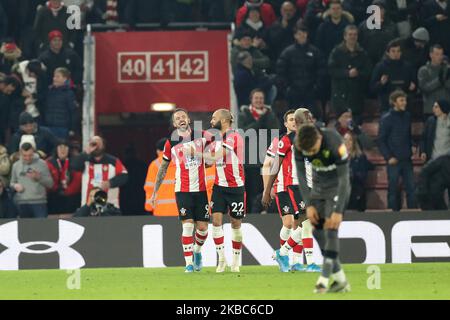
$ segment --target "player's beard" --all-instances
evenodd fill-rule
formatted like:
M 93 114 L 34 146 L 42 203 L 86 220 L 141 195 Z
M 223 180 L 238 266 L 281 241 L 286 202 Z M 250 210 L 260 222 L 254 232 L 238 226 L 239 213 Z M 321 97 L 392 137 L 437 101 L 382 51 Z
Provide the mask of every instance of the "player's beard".
M 212 128 L 220 131 L 222 130 L 222 125 L 220 121 L 218 122 L 214 125 L 213 124 Z

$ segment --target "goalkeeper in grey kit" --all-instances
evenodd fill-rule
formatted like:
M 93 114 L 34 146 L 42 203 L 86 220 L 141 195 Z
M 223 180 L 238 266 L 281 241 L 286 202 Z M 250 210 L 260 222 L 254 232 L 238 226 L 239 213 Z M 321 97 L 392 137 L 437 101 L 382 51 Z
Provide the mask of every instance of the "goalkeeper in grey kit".
M 348 153 L 342 138 L 334 129 L 318 128 L 313 125 L 304 125 L 299 130 L 296 139 L 295 157 L 297 169 L 300 181 L 306 181 L 305 159 L 312 163 L 313 177 L 312 189 L 307 188 L 306 184 L 300 184 L 300 190 L 306 205 L 307 217 L 315 227 L 314 236 L 318 242 L 324 258 L 322 273 L 316 284 L 314 293 L 341 292 L 350 291 L 350 286 L 347 281 L 339 260 L 339 248 L 338 229 L 343 218 L 344 211 L 349 199 L 351 188 L 349 174 Z M 283 247 L 276 251 L 276 259 L 282 269 L 289 266 L 288 252 L 291 248 L 290 244 L 297 243 L 302 237 L 294 232 L 291 236 L 292 241 L 287 241 Z M 333 282 L 329 285 L 329 278 L 333 277 Z

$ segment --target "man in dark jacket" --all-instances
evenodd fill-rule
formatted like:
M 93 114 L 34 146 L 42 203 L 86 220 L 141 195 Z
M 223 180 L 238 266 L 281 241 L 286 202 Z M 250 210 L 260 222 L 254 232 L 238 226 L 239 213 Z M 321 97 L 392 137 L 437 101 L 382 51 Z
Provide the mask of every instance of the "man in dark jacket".
M 253 64 L 253 59 L 249 52 L 243 51 L 238 54 L 237 61 L 237 66 L 234 72 L 234 87 L 236 94 L 238 102 L 239 107 L 250 104 L 250 95 L 251 91 L 257 88 L 261 89 L 265 92 L 265 96 L 269 96 L 272 88 L 276 88 L 273 85 L 273 81 L 266 74 L 262 72 L 255 72 L 252 70 Z
M 71 16 L 67 12 L 67 7 L 63 4 L 62 0 L 49 0 L 46 5 L 40 7 L 37 12 L 34 24 L 34 29 L 37 35 L 38 49 L 41 50 L 45 49 L 48 45 L 48 34 L 54 30 L 59 30 L 62 34 L 64 43 L 69 44 L 73 46 L 75 39 L 75 32 L 67 27 L 67 22 Z
M 447 210 L 448 208 L 444 198 L 444 192 L 450 188 L 450 154 L 448 153 L 429 162 L 423 167 L 419 177 L 417 192 L 417 196 L 421 210 Z
M 286 48 L 282 53 L 277 62 L 276 71 L 279 83 L 281 87 L 287 87 L 287 98 L 289 102 L 289 107 L 294 109 L 300 106 L 307 106 L 317 119 L 322 119 L 322 113 L 320 109 L 315 106 L 315 101 L 320 93 L 320 89 L 326 74 L 326 62 L 319 50 L 308 42 L 308 31 L 305 26 L 300 25 L 296 29 L 294 35 L 296 43 Z
M 296 22 L 298 19 L 298 17 L 295 5 L 291 1 L 286 1 L 282 4 L 281 11 L 281 15 L 279 19 L 267 30 L 266 39 L 267 44 L 268 48 L 268 53 L 272 61 L 276 61 L 283 50 L 290 45 L 294 43 L 294 39 L 293 34 Z
M 415 208 L 414 185 L 414 177 L 412 161 L 411 159 L 412 155 L 411 120 L 410 114 L 406 112 L 407 100 L 407 95 L 402 91 L 398 90 L 391 94 L 389 99 L 392 106 L 392 109 L 385 113 L 380 120 L 380 126 L 378 140 L 380 151 L 387 162 L 388 184 L 388 207 L 395 211 L 399 211 L 401 207 L 401 203 L 398 197 L 397 190 L 399 179 L 401 177 L 406 192 L 408 208 Z
M 48 129 L 40 127 L 35 121 L 35 120 L 28 112 L 21 113 L 19 118 L 20 130 L 13 135 L 9 144 L 8 153 L 12 155 L 18 152 L 21 139 L 23 135 L 33 135 L 35 140 L 36 146 L 36 151 L 42 159 L 47 158 L 55 148 L 57 142 L 55 137 Z
M 77 85 L 82 85 L 82 77 L 83 67 L 81 59 L 74 50 L 69 47 L 65 47 L 63 41 L 63 34 L 58 30 L 53 30 L 48 36 L 50 45 L 48 49 L 47 49 L 39 56 L 39 60 L 43 62 L 47 68 L 48 83 L 52 82 L 54 71 L 58 68 L 63 67 L 68 69 L 71 73 L 73 82 Z
M 359 26 L 359 37 L 361 46 L 367 51 L 373 65 L 380 61 L 384 53 L 386 47 L 389 42 L 398 37 L 398 32 L 397 27 L 387 16 L 385 10 L 385 6 L 384 1 L 376 0 L 372 3 L 380 7 L 381 19 L 381 24 L 380 28 L 369 29 L 370 24 L 371 25 L 370 21 L 366 20 L 362 22 Z
M 434 114 L 427 119 L 420 144 L 421 158 L 424 161 L 435 159 L 442 155 L 450 152 L 450 118 L 448 115 L 450 112 L 450 103 L 445 100 L 438 100 L 434 103 L 433 110 Z
M 447 0 L 429 0 L 425 2 L 420 11 L 422 23 L 425 28 L 430 32 L 431 40 L 431 44 L 439 44 L 445 49 L 443 50 L 448 54 L 450 51 L 450 2 Z
M 401 90 L 410 93 L 416 90 L 416 76 L 412 67 L 407 62 L 402 59 L 401 44 L 399 40 L 393 40 L 388 45 L 386 51 L 386 57 L 377 64 L 374 69 L 372 75 L 370 86 L 373 93 L 377 94 L 381 109 L 384 112 L 388 110 L 390 106 L 389 95 L 396 90 Z
M 263 191 L 263 184 L 260 171 L 265 155 L 266 151 L 274 137 L 272 133 L 278 134 L 279 124 L 277 117 L 270 107 L 264 104 L 265 95 L 261 89 L 256 89 L 251 92 L 251 104 L 248 106 L 242 106 L 238 119 L 238 128 L 244 131 L 245 145 L 245 158 L 244 167 L 246 179 L 246 190 L 248 199 L 253 199 Z M 248 212 L 253 212 L 251 207 Z M 270 131 L 275 130 L 275 132 Z
M 319 49 L 327 60 L 329 56 L 335 46 L 342 42 L 342 40 L 345 28 L 351 23 L 353 22 L 353 17 L 343 16 L 343 12 L 342 5 L 340 0 L 332 0 L 329 4 L 329 16 L 320 24 L 316 34 L 315 43 L 316 47 Z
M 367 91 L 367 85 L 370 75 L 372 66 L 369 58 L 366 52 L 358 45 L 358 30 L 356 26 L 352 25 L 346 27 L 344 34 L 344 41 L 333 50 L 328 61 L 329 71 L 332 81 L 332 86 L 331 102 L 336 114 L 350 108 L 357 121 L 363 111 L 364 101 Z
M 426 64 L 428 60 L 429 56 L 429 33 L 425 28 L 421 27 L 412 32 L 412 36 L 402 40 L 402 59 L 406 61 L 411 65 L 413 69 L 416 75 L 420 67 Z
M 48 92 L 45 108 L 45 124 L 54 135 L 61 139 L 66 139 L 69 137 L 69 133 L 73 133 L 75 130 L 76 109 L 75 102 L 75 96 L 69 85 L 70 72 L 65 68 L 57 68 L 54 73 L 53 85 L 50 88 Z

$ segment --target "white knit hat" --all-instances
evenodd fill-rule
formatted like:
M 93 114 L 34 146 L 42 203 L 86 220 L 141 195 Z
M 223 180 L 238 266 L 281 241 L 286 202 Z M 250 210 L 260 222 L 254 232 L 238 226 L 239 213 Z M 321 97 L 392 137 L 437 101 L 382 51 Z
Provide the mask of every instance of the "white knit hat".
M 23 144 L 27 143 L 31 144 L 34 150 L 36 150 L 36 144 L 35 139 L 33 135 L 22 135 L 19 146 L 19 149 L 21 149 Z

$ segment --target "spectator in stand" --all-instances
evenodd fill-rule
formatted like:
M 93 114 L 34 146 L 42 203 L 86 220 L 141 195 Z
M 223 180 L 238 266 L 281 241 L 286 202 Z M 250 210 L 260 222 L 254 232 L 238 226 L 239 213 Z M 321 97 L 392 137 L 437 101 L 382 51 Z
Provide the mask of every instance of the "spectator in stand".
M 434 115 L 431 116 L 427 119 L 423 133 L 420 145 L 421 159 L 424 161 L 432 160 L 437 158 L 442 155 L 450 152 L 450 119 L 449 115 L 450 111 L 450 105 L 448 100 L 438 100 L 434 103 L 433 110 Z
M 123 17 L 125 12 L 126 1 L 118 0 L 96 0 L 94 1 L 89 1 L 87 4 L 89 8 L 86 14 L 86 18 L 89 23 L 98 23 L 110 25 L 115 25 L 124 21 Z
M 421 27 L 412 32 L 412 36 L 402 40 L 402 56 L 404 60 L 408 62 L 413 68 L 416 75 L 420 67 L 427 63 L 429 55 L 429 33 L 425 28 Z
M 250 94 L 254 89 L 258 88 L 264 91 L 269 105 L 272 105 L 273 101 L 275 100 L 277 91 L 271 78 L 262 71 L 253 72 L 253 59 L 249 52 L 243 51 L 238 54 L 237 61 L 237 66 L 234 73 L 234 85 L 239 107 L 250 104 Z
M 11 162 L 8 155 L 6 147 L 2 145 L 0 145 L 0 178 L 4 178 L 6 181 L 9 176 L 10 176 L 11 170 Z
M 173 1 L 161 0 L 125 0 L 125 3 L 123 0 L 119 2 L 119 21 L 123 20 L 131 26 L 140 23 L 160 23 L 164 25 L 173 20 L 173 14 L 171 6 Z M 88 21 L 92 21 L 92 23 L 104 23 L 104 18 L 106 10 L 106 4 L 107 0 L 103 0 L 95 2 L 93 9 L 88 17 Z M 124 12 L 124 18 L 121 17 L 121 12 Z M 120 10 L 122 6 L 125 6 L 124 10 Z
M 251 35 L 251 36 L 257 43 L 256 47 L 261 50 L 266 48 L 265 37 L 266 37 L 267 29 L 264 25 L 263 20 L 262 22 L 261 17 L 260 8 L 252 8 L 248 10 L 246 19 L 242 23 L 236 30 L 236 34 L 243 33 L 241 32 L 246 32 Z
M 268 53 L 272 61 L 276 61 L 283 50 L 290 45 L 294 43 L 294 39 L 293 34 L 296 22 L 298 19 L 298 17 L 295 5 L 289 1 L 284 1 L 281 7 L 280 17 L 267 31 L 266 37 L 268 48 Z
M 254 8 L 258 8 L 261 14 L 261 18 L 265 26 L 269 27 L 275 22 L 277 18 L 275 13 L 271 5 L 267 3 L 264 3 L 264 0 L 247 0 L 244 4 L 238 11 L 236 15 L 236 24 L 239 28 L 245 20 L 247 16 L 249 9 Z
M 354 17 L 355 21 L 354 20 L 355 25 L 359 25 L 361 22 L 365 21 L 368 15 L 367 12 L 367 8 L 372 4 L 373 0 L 343 0 L 343 8 L 347 11 Z
M 18 208 L 20 218 L 46 218 L 48 214 L 47 207 L 47 190 L 53 186 L 53 180 L 45 161 L 39 158 L 39 155 L 35 153 L 35 145 L 33 136 L 23 136 L 20 146 L 20 160 L 14 163 L 12 170 L 10 186 L 15 192 L 14 200 Z
M 55 136 L 61 139 L 66 139 L 70 136 L 74 135 L 76 125 L 75 120 L 76 105 L 75 104 L 75 96 L 70 86 L 70 72 L 65 68 L 58 68 L 54 70 L 53 84 L 49 89 L 46 102 L 44 123 L 53 134 Z
M 423 96 L 424 107 L 423 111 L 425 115 L 430 115 L 433 111 L 433 107 L 436 101 L 441 99 L 450 100 L 450 67 L 447 61 L 444 60 L 444 53 L 443 48 L 439 45 L 433 45 L 429 51 L 430 61 L 420 68 L 418 74 L 418 84 Z
M 304 24 L 308 29 L 310 33 L 310 39 L 315 39 L 315 33 L 319 26 L 324 20 L 325 16 L 325 12 L 327 11 L 327 1 L 321 0 L 309 0 L 304 17 Z
M 6 109 L 5 111 L 8 116 L 7 121 L 7 125 L 9 129 L 10 133 L 15 133 L 19 128 L 19 117 L 21 113 L 25 110 L 24 98 L 22 95 L 22 86 L 20 82 L 16 76 L 7 76 L 4 80 L 2 85 L 3 89 L 3 94 L 7 96 Z
M 262 90 L 256 89 L 252 91 L 250 97 L 251 105 L 242 107 L 238 119 L 238 128 L 246 132 L 253 129 L 255 131 L 253 137 L 259 141 L 254 141 L 254 139 L 245 139 L 245 159 L 244 166 L 246 181 L 245 187 L 248 199 L 253 199 L 263 191 L 263 184 L 261 174 L 261 169 L 267 148 L 272 140 L 271 129 L 280 129 L 277 117 L 269 105 L 265 105 L 265 96 Z M 247 212 L 254 213 L 255 208 L 249 207 Z
M 82 205 L 86 204 L 90 193 L 93 188 L 99 188 L 107 193 L 110 201 L 114 206 L 119 207 L 119 188 L 126 184 L 128 179 L 128 175 L 127 170 L 119 159 L 107 153 L 106 152 L 106 145 L 104 139 L 98 136 L 94 136 L 90 140 L 88 145 L 83 153 L 73 159 L 72 160 L 70 166 L 72 170 L 83 172 L 82 181 Z
M 307 6 L 309 2 L 309 0 L 295 0 L 296 6 L 299 12 L 299 16 L 303 18 L 305 15 L 307 8 Z
M 5 144 L 6 138 L 6 133 L 9 126 L 8 122 L 9 118 L 9 97 L 5 94 L 3 92 L 5 88 L 5 81 L 6 77 L 5 75 L 0 73 L 0 145 Z
M 378 140 L 380 151 L 387 163 L 388 183 L 388 207 L 395 211 L 399 211 L 401 207 L 401 201 L 398 196 L 398 190 L 399 178 L 402 177 L 402 183 L 406 192 L 407 208 L 416 208 L 414 190 L 414 177 L 412 159 L 411 115 L 406 111 L 407 103 L 407 94 L 399 89 L 390 94 L 389 100 L 392 106 L 390 110 L 381 117 Z
M 17 216 L 17 210 L 15 205 L 11 197 L 12 192 L 7 181 L 4 177 L 0 176 L 0 219 L 15 219 Z
M 353 119 L 352 110 L 350 109 L 346 109 L 337 114 L 337 120 L 335 126 L 336 131 L 343 137 L 348 133 L 352 133 L 357 139 L 358 145 L 362 150 L 368 150 L 374 148 L 374 143 L 372 139 L 363 131 L 358 123 Z
M 0 72 L 6 75 L 10 75 L 13 65 L 19 63 L 22 55 L 22 52 L 18 46 L 12 41 L 6 41 L 1 44 L 0 50 Z
M 53 151 L 55 147 L 57 142 L 55 137 L 47 128 L 41 127 L 37 124 L 34 118 L 27 112 L 21 113 L 19 118 L 20 130 L 14 134 L 11 138 L 8 150 L 8 152 L 14 159 L 20 148 L 20 143 L 23 135 L 30 135 L 34 137 L 35 145 L 35 151 L 42 159 L 46 159 Z
M 393 40 L 388 45 L 386 51 L 386 57 L 381 60 L 375 67 L 373 71 L 370 86 L 373 93 L 377 95 L 380 105 L 382 111 L 385 112 L 389 109 L 391 103 L 389 99 L 390 94 L 396 90 L 401 90 L 408 93 L 413 93 L 416 89 L 416 76 L 413 69 L 409 63 L 402 59 L 401 44 L 400 40 Z
M 70 148 L 68 143 L 64 140 L 59 140 L 54 153 L 52 157 L 47 160 L 47 164 L 53 179 L 53 185 L 48 194 L 48 208 L 49 214 L 62 213 L 73 213 L 79 206 L 81 198 L 81 172 L 70 170 Z
M 339 113 L 343 110 L 350 108 L 359 125 L 361 121 L 361 117 L 364 107 L 364 102 L 367 91 L 367 87 L 372 69 L 371 63 L 367 53 L 358 43 L 358 29 L 355 25 L 350 25 L 345 28 L 344 35 L 344 41 L 333 49 L 328 61 L 329 72 L 332 81 L 331 96 L 331 103 L 335 112 Z
M 373 65 L 377 63 L 382 59 L 385 49 L 389 42 L 398 37 L 398 32 L 396 24 L 391 21 L 387 15 L 385 9 L 385 2 L 382 0 L 374 0 L 373 4 L 380 7 L 380 14 L 381 24 L 380 28 L 369 29 L 370 24 L 371 25 L 370 21 L 366 20 L 362 22 L 359 26 L 359 38 L 361 46 L 367 51 L 371 60 Z
M 24 100 L 25 106 L 25 110 L 32 115 L 36 122 L 40 122 L 42 118 L 44 106 L 48 88 L 47 78 L 45 74 L 45 66 L 38 60 L 25 60 L 13 66 L 12 72 L 20 78 L 23 85 L 22 96 L 26 99 Z
M 277 62 L 276 71 L 279 83 L 282 88 L 287 87 L 287 99 L 289 103 L 289 108 L 298 108 L 298 106 L 306 106 L 312 112 L 316 119 L 322 119 L 322 110 L 316 106 L 316 99 L 320 93 L 320 89 L 323 83 L 324 76 L 326 75 L 326 62 L 319 50 L 308 42 L 308 31 L 305 26 L 301 25 L 296 27 L 294 35 L 296 43 L 286 48 L 282 53 Z
M 47 68 L 47 77 L 48 83 L 51 83 L 54 73 L 57 68 L 67 68 L 71 73 L 73 82 L 78 86 L 82 85 L 83 69 L 83 64 L 81 59 L 73 49 L 64 45 L 62 33 L 58 30 L 53 30 L 48 34 L 49 42 L 49 48 L 43 51 L 39 57 L 39 60 L 43 62 Z
M 344 140 L 349 154 L 350 166 L 350 172 L 351 190 L 352 190 L 347 208 L 349 210 L 366 211 L 366 182 L 369 170 L 374 170 L 375 166 L 370 162 L 362 151 L 355 134 L 350 131 L 344 135 Z
M 67 7 L 63 4 L 62 0 L 49 0 L 45 6 L 39 6 L 34 23 L 34 28 L 37 38 L 38 51 L 41 52 L 47 48 L 49 44 L 48 36 L 51 31 L 58 30 L 62 33 L 63 38 L 63 42 L 69 45 L 73 48 L 75 41 L 75 32 L 66 27 L 71 14 L 67 13 Z
M 87 203 L 80 207 L 73 215 L 73 217 L 91 217 L 114 216 L 119 216 L 122 214 L 120 209 L 113 204 L 108 202 L 108 194 L 99 188 L 94 188 L 90 191 Z
M 334 47 L 341 43 L 343 36 L 345 28 L 350 24 L 354 22 L 354 18 L 347 12 L 344 13 L 343 10 L 342 5 L 340 0 L 331 0 L 329 4 L 329 8 L 323 22 L 319 26 L 316 34 L 315 43 L 316 47 L 319 49 L 327 60 L 329 56 Z
M 417 0 L 392 0 L 390 1 L 386 1 L 386 9 L 387 13 L 391 19 L 397 26 L 398 32 L 400 37 L 405 38 L 410 37 L 412 30 L 411 22 L 412 23 L 416 14 L 418 8 L 418 4 Z
M 431 44 L 439 44 L 443 47 L 445 52 L 450 53 L 450 2 L 447 0 L 427 0 L 423 5 L 420 11 L 421 16 L 422 24 L 430 33 L 431 41 L 430 39 Z
M 269 57 L 263 54 L 257 47 L 259 45 L 259 41 L 251 36 L 250 32 L 244 31 L 237 35 L 237 39 L 239 40 L 239 44 L 234 47 L 231 51 L 231 64 L 234 71 L 237 65 L 237 57 L 239 53 L 245 51 L 249 52 L 252 56 L 253 60 L 253 72 L 260 72 L 266 69 L 270 68 L 271 63 Z
M 448 210 L 448 207 L 445 201 L 444 194 L 445 196 L 445 191 L 450 189 L 450 154 L 447 153 L 427 163 L 422 169 L 419 176 L 417 189 L 416 193 L 421 210 Z
M 2 3 L 0 3 L 0 40 L 6 37 L 6 36 L 8 32 L 8 17 L 5 11 L 4 11 Z

